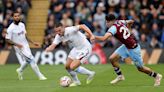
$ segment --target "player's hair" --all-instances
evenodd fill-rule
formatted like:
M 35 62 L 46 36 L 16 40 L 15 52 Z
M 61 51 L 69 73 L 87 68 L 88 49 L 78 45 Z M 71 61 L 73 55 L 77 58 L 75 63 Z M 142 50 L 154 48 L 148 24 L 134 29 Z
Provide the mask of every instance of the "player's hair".
M 12 14 L 13 17 L 15 13 L 20 13 L 18 11 L 14 11 Z
M 59 22 L 60 23 L 56 23 L 54 27 L 56 28 L 59 27 L 63 26 L 63 24 Z
M 112 21 L 116 19 L 115 15 L 113 14 L 108 14 L 110 15 L 106 15 L 105 19 L 108 21 Z

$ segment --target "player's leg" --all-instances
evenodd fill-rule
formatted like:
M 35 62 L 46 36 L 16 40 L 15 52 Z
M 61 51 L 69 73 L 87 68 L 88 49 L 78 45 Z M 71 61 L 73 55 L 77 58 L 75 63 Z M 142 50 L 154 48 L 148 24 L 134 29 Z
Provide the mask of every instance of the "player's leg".
M 91 46 L 89 46 L 85 48 L 79 51 L 78 51 L 76 59 L 75 63 L 76 62 L 77 62 L 81 64 L 82 63 L 86 62 L 86 61 L 89 57 L 91 54 L 92 50 Z M 77 73 L 83 74 L 88 76 L 86 82 L 86 84 L 90 84 L 92 81 L 94 77 L 95 73 L 94 71 L 89 70 L 86 68 L 82 66 L 77 67 L 75 70 Z
M 18 62 L 20 63 L 20 67 L 16 69 L 17 75 L 18 73 L 18 78 L 19 80 L 23 80 L 23 72 L 25 68 L 26 68 L 28 64 L 25 59 L 20 53 L 16 52 L 16 57 L 17 55 L 18 60 L 22 60 Z
M 31 59 L 30 58 L 29 63 L 32 69 L 38 77 L 40 81 L 41 80 L 46 80 L 47 78 L 40 72 L 39 68 L 34 60 L 35 59 Z
M 134 63 L 138 70 L 139 71 L 144 73 L 150 76 L 155 78 L 155 81 L 154 86 L 159 86 L 160 84 L 161 78 L 162 80 L 162 75 L 158 73 L 155 72 L 149 68 L 143 65 L 143 61 L 141 55 L 141 51 L 140 53 L 141 50 L 139 45 L 138 47 L 129 51 L 130 52 L 130 56 L 132 59 Z
M 115 72 L 117 75 L 117 77 L 109 83 L 114 84 L 119 82 L 126 79 L 124 77 L 119 66 L 119 61 L 120 57 L 125 58 L 127 57 L 127 51 L 125 50 L 127 50 L 125 46 L 123 45 L 122 45 L 117 49 L 116 50 L 109 58 L 110 61 L 113 67 Z
M 77 76 L 77 73 L 73 70 L 70 68 L 70 66 L 73 61 L 73 59 L 72 59 L 69 57 L 68 56 L 65 67 L 67 71 L 71 76 L 73 80 L 74 86 L 75 84 L 80 85 L 81 84 Z
M 74 69 L 70 67 L 72 63 L 76 57 L 76 51 L 74 47 L 70 52 L 67 59 L 65 67 L 68 72 L 71 76 L 73 80 L 73 82 L 68 86 L 76 86 L 81 85 L 81 83 L 77 76 L 77 74 L 74 70 Z

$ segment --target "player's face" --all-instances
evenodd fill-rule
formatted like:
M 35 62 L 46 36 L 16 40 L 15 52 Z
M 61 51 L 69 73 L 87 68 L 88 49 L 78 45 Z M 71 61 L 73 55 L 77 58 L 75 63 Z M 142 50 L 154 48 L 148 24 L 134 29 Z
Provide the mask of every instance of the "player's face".
M 111 27 L 113 25 L 113 21 L 107 21 L 106 19 L 106 25 L 107 27 Z
M 13 19 L 16 24 L 20 22 L 20 14 L 18 13 L 14 13 L 13 18 Z
M 55 33 L 61 36 L 65 35 L 64 34 L 64 29 L 61 25 L 60 27 L 55 28 Z

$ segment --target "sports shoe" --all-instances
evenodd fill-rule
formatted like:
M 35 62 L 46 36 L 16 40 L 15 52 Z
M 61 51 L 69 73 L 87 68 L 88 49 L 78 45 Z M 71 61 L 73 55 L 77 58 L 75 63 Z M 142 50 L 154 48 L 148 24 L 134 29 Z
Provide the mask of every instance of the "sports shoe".
M 95 72 L 93 70 L 92 74 L 88 75 L 88 77 L 86 81 L 86 84 L 90 84 L 92 81 L 95 75 Z
M 113 80 L 109 83 L 114 84 L 115 84 L 126 79 L 125 78 L 123 75 L 120 75 L 118 76 Z
M 82 84 L 79 82 L 72 82 L 69 86 L 69 87 L 80 86 Z
M 159 86 L 160 84 L 161 78 L 162 80 L 162 75 L 161 74 L 157 74 L 157 77 L 156 75 L 154 86 Z
M 20 80 L 23 80 L 23 72 L 18 68 L 17 67 L 16 71 L 18 75 L 18 79 Z
M 46 80 L 48 79 L 44 76 L 43 76 L 38 79 L 40 80 Z

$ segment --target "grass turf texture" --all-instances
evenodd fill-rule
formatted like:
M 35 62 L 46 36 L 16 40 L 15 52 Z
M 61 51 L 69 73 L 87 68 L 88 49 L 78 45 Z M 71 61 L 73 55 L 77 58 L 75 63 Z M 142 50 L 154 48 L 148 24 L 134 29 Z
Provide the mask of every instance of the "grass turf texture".
M 110 82 L 116 76 L 111 65 L 110 64 L 104 65 L 83 65 L 89 69 L 96 71 L 96 75 L 92 83 L 88 85 L 85 84 L 86 76 L 78 74 L 80 81 L 81 79 L 82 85 L 77 87 L 66 88 L 60 87 L 59 82 L 60 77 L 65 76 L 63 75 L 68 75 L 63 65 L 57 65 L 51 66 L 49 65 L 39 66 L 41 71 L 43 72 L 48 79 L 49 80 L 43 81 L 39 81 L 33 71 L 32 71 L 29 66 L 24 72 L 24 80 L 20 81 L 17 79 L 17 75 L 15 71 L 18 66 L 19 68 L 19 65 L 11 64 L 10 65 L 0 66 L 0 92 L 163 92 L 164 90 L 164 81 L 162 78 L 161 86 L 157 87 L 153 87 L 154 81 L 154 79 L 142 73 L 138 72 L 134 66 L 132 65 L 121 65 L 121 69 L 126 78 L 125 81 L 123 81 L 115 85 L 111 85 Z M 148 66 L 156 71 L 157 71 L 163 75 L 164 75 L 164 64 L 159 64 L 157 65 L 150 65 Z

